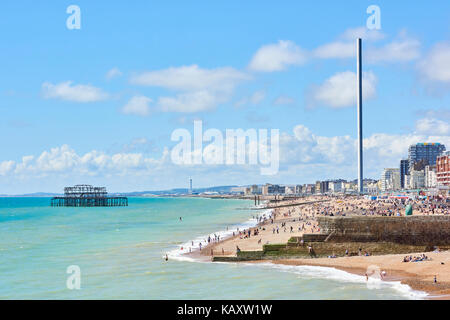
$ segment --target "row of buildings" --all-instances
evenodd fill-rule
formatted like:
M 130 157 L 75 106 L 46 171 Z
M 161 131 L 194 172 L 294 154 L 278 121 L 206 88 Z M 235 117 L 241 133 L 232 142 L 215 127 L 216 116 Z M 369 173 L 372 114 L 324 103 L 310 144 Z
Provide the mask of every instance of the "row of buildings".
M 314 184 L 292 185 L 279 185 L 275 184 L 255 185 L 244 187 L 235 187 L 231 189 L 231 193 L 238 193 L 244 195 L 304 195 L 319 194 L 342 193 L 357 193 L 358 189 L 357 181 L 348 181 L 341 179 L 336 180 L 318 181 Z M 369 193 L 373 193 L 373 188 L 377 189 L 376 185 L 377 181 L 370 179 L 365 179 L 364 181 L 365 191 Z
M 363 191 L 367 194 L 377 194 L 381 192 L 424 189 L 450 189 L 450 151 L 446 151 L 445 145 L 438 143 L 418 143 L 408 148 L 408 158 L 401 160 L 398 168 L 384 168 L 380 180 L 366 179 L 363 180 Z M 354 194 L 358 193 L 358 187 L 357 180 L 349 181 L 339 179 L 337 180 L 318 181 L 314 184 L 292 185 L 280 185 L 274 184 L 256 185 L 232 188 L 230 192 L 245 195 L 299 195 L 322 194 Z
M 450 157 L 450 152 L 446 150 L 445 145 L 438 143 L 418 143 L 409 147 L 408 152 L 408 158 L 400 160 L 399 168 L 385 168 L 382 173 L 380 181 L 380 192 L 409 189 L 420 189 L 427 188 L 448 189 L 450 186 L 450 171 L 449 167 Z

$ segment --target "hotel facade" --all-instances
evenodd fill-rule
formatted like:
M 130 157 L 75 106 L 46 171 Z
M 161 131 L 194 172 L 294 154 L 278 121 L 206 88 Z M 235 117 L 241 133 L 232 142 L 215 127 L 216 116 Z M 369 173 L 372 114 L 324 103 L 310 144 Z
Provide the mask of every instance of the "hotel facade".
M 437 157 L 436 164 L 436 173 L 437 185 L 439 186 L 443 186 L 450 187 L 450 151 L 446 151 L 442 156 Z

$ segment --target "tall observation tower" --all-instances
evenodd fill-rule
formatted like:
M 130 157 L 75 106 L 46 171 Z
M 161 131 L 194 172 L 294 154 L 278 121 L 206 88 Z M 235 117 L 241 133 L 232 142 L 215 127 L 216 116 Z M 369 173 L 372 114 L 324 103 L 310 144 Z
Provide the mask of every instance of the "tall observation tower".
M 357 119 L 358 141 L 358 189 L 359 193 L 363 193 L 363 151 L 362 118 L 362 39 L 357 37 Z

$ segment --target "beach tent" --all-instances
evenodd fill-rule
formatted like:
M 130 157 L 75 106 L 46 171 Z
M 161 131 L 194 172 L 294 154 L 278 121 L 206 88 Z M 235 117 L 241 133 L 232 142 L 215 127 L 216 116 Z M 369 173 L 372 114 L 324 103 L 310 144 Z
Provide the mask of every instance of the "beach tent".
M 408 204 L 405 209 L 405 215 L 407 216 L 411 216 L 413 213 L 413 209 L 411 204 Z

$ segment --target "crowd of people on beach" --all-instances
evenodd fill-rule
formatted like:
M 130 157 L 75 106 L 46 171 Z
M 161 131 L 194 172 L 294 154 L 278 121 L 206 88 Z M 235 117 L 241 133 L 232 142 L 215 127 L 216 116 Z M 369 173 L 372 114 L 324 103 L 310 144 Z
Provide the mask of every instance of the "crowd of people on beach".
M 450 214 L 450 199 L 435 197 L 418 197 L 414 199 L 400 198 L 393 197 L 379 198 L 373 201 L 370 197 L 354 196 L 322 196 L 321 199 L 325 201 L 306 206 L 303 211 L 312 216 L 318 215 L 329 216 L 364 215 L 401 216 L 405 214 L 405 209 L 407 205 L 411 205 L 414 210 L 414 214 L 419 215 L 435 215 L 433 214 L 445 215 Z
M 273 208 L 260 215 L 252 215 L 258 224 L 254 227 L 241 230 L 237 228 L 229 234 L 231 238 L 247 241 L 257 238 L 257 245 L 269 244 L 269 237 L 272 243 L 278 243 L 287 240 L 273 240 L 277 238 L 287 239 L 291 236 L 300 236 L 305 233 L 321 233 L 321 229 L 317 222 L 317 216 L 335 216 L 358 215 L 369 216 L 373 215 L 390 216 L 400 216 L 405 215 L 405 209 L 408 204 L 413 206 L 414 215 L 449 214 L 450 206 L 450 199 L 435 197 L 431 198 L 419 197 L 415 199 L 399 198 L 378 198 L 374 200 L 370 197 L 358 196 L 340 196 L 320 195 L 288 200 L 265 203 L 265 208 Z M 196 243 L 192 242 L 188 249 L 181 247 L 181 251 L 185 252 L 200 251 L 209 245 L 215 245 L 227 239 L 217 234 L 213 234 Z M 356 255 L 365 256 L 371 256 L 369 252 L 360 252 Z M 332 259 L 335 255 L 328 256 Z M 267 236 L 269 232 L 271 236 Z
M 406 256 L 403 258 L 403 262 L 415 262 L 428 261 L 432 259 L 430 258 L 424 254 L 420 254 L 422 255 L 414 256 L 414 258 L 411 254 L 410 256 Z

